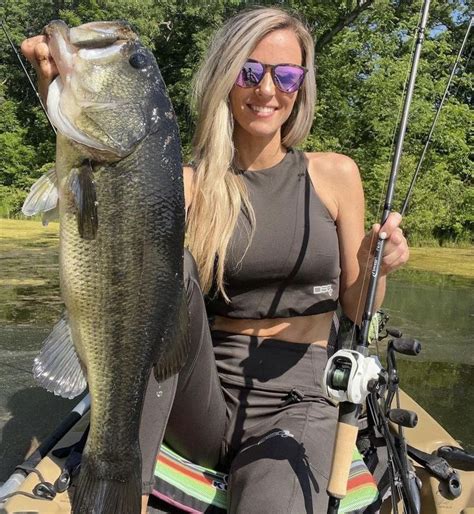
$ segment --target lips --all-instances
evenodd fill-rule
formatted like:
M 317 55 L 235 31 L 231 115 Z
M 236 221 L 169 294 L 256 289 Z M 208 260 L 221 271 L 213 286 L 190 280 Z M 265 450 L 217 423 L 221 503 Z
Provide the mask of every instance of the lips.
M 277 109 L 276 107 L 270 106 L 263 106 L 251 104 L 247 104 L 247 106 L 252 112 L 258 116 L 263 117 L 268 117 L 272 115 Z

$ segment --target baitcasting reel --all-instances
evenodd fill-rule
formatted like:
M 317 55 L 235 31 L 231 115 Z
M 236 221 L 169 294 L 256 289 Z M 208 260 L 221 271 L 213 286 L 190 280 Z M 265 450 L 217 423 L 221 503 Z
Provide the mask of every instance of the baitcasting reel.
M 382 369 L 379 359 L 375 356 L 365 356 L 354 350 L 339 350 L 329 359 L 325 369 L 323 381 L 326 391 L 327 396 L 332 399 L 339 402 L 350 402 L 354 404 L 362 404 L 365 400 L 368 394 L 376 388 L 379 382 Z

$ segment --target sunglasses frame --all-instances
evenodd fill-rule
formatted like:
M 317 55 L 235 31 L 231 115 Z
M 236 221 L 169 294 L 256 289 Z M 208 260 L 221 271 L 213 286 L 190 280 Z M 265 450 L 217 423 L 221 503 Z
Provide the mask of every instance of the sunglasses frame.
M 268 69 L 270 69 L 272 79 L 275 86 L 278 90 L 282 92 L 287 94 L 291 94 L 296 92 L 300 89 L 303 84 L 308 69 L 300 65 L 289 63 L 279 63 L 274 65 L 270 64 L 263 63 L 255 59 L 247 58 L 244 64 L 248 62 L 260 64 L 263 68 L 264 73 L 260 79 L 256 84 L 247 86 L 239 84 L 238 81 L 243 71 L 243 66 L 237 77 L 235 84 L 239 87 L 246 88 L 246 89 L 259 86 L 266 74 Z M 303 74 L 300 80 L 298 87 L 293 91 L 286 91 L 281 88 L 278 83 L 276 76 L 275 68 L 280 66 L 288 66 L 302 70 Z

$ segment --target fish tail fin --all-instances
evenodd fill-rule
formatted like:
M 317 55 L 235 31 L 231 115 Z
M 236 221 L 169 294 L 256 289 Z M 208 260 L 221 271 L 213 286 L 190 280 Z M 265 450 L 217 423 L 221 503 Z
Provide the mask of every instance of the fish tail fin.
M 141 510 L 141 477 L 139 472 L 140 468 L 131 472 L 130 476 L 113 479 L 98 476 L 93 467 L 89 465 L 87 455 L 83 455 L 81 464 L 81 468 L 76 489 L 72 501 L 72 514 L 139 514 Z

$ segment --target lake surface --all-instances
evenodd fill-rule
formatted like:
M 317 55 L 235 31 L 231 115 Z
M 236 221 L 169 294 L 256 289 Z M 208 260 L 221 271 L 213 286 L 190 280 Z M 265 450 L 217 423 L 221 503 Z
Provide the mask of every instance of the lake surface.
M 474 350 L 473 345 L 474 323 L 474 298 L 472 284 L 456 285 L 448 280 L 442 280 L 435 284 L 430 284 L 428 279 L 422 284 L 412 281 L 394 280 L 389 283 L 384 308 L 391 317 L 388 325 L 402 330 L 403 334 L 418 339 L 422 345 L 422 352 L 416 357 L 399 356 L 400 385 L 468 450 L 474 451 Z
M 474 331 L 474 307 L 472 297 L 472 284 L 458 284 L 443 280 L 431 280 L 429 276 L 423 275 L 415 280 L 399 278 L 390 281 L 384 306 L 390 317 L 389 326 L 399 328 L 405 335 L 417 338 L 423 345 L 422 353 L 417 357 L 400 357 L 398 361 L 402 387 L 468 449 L 474 450 L 474 353 L 472 349 L 472 335 Z M 0 482 L 4 481 L 31 446 L 32 439 L 43 439 L 75 404 L 76 400 L 65 400 L 58 398 L 36 386 L 31 375 L 31 363 L 61 310 L 57 295 L 57 280 L 53 279 L 49 292 L 40 287 L 10 286 L 1 295 L 2 305 L 0 331 Z

